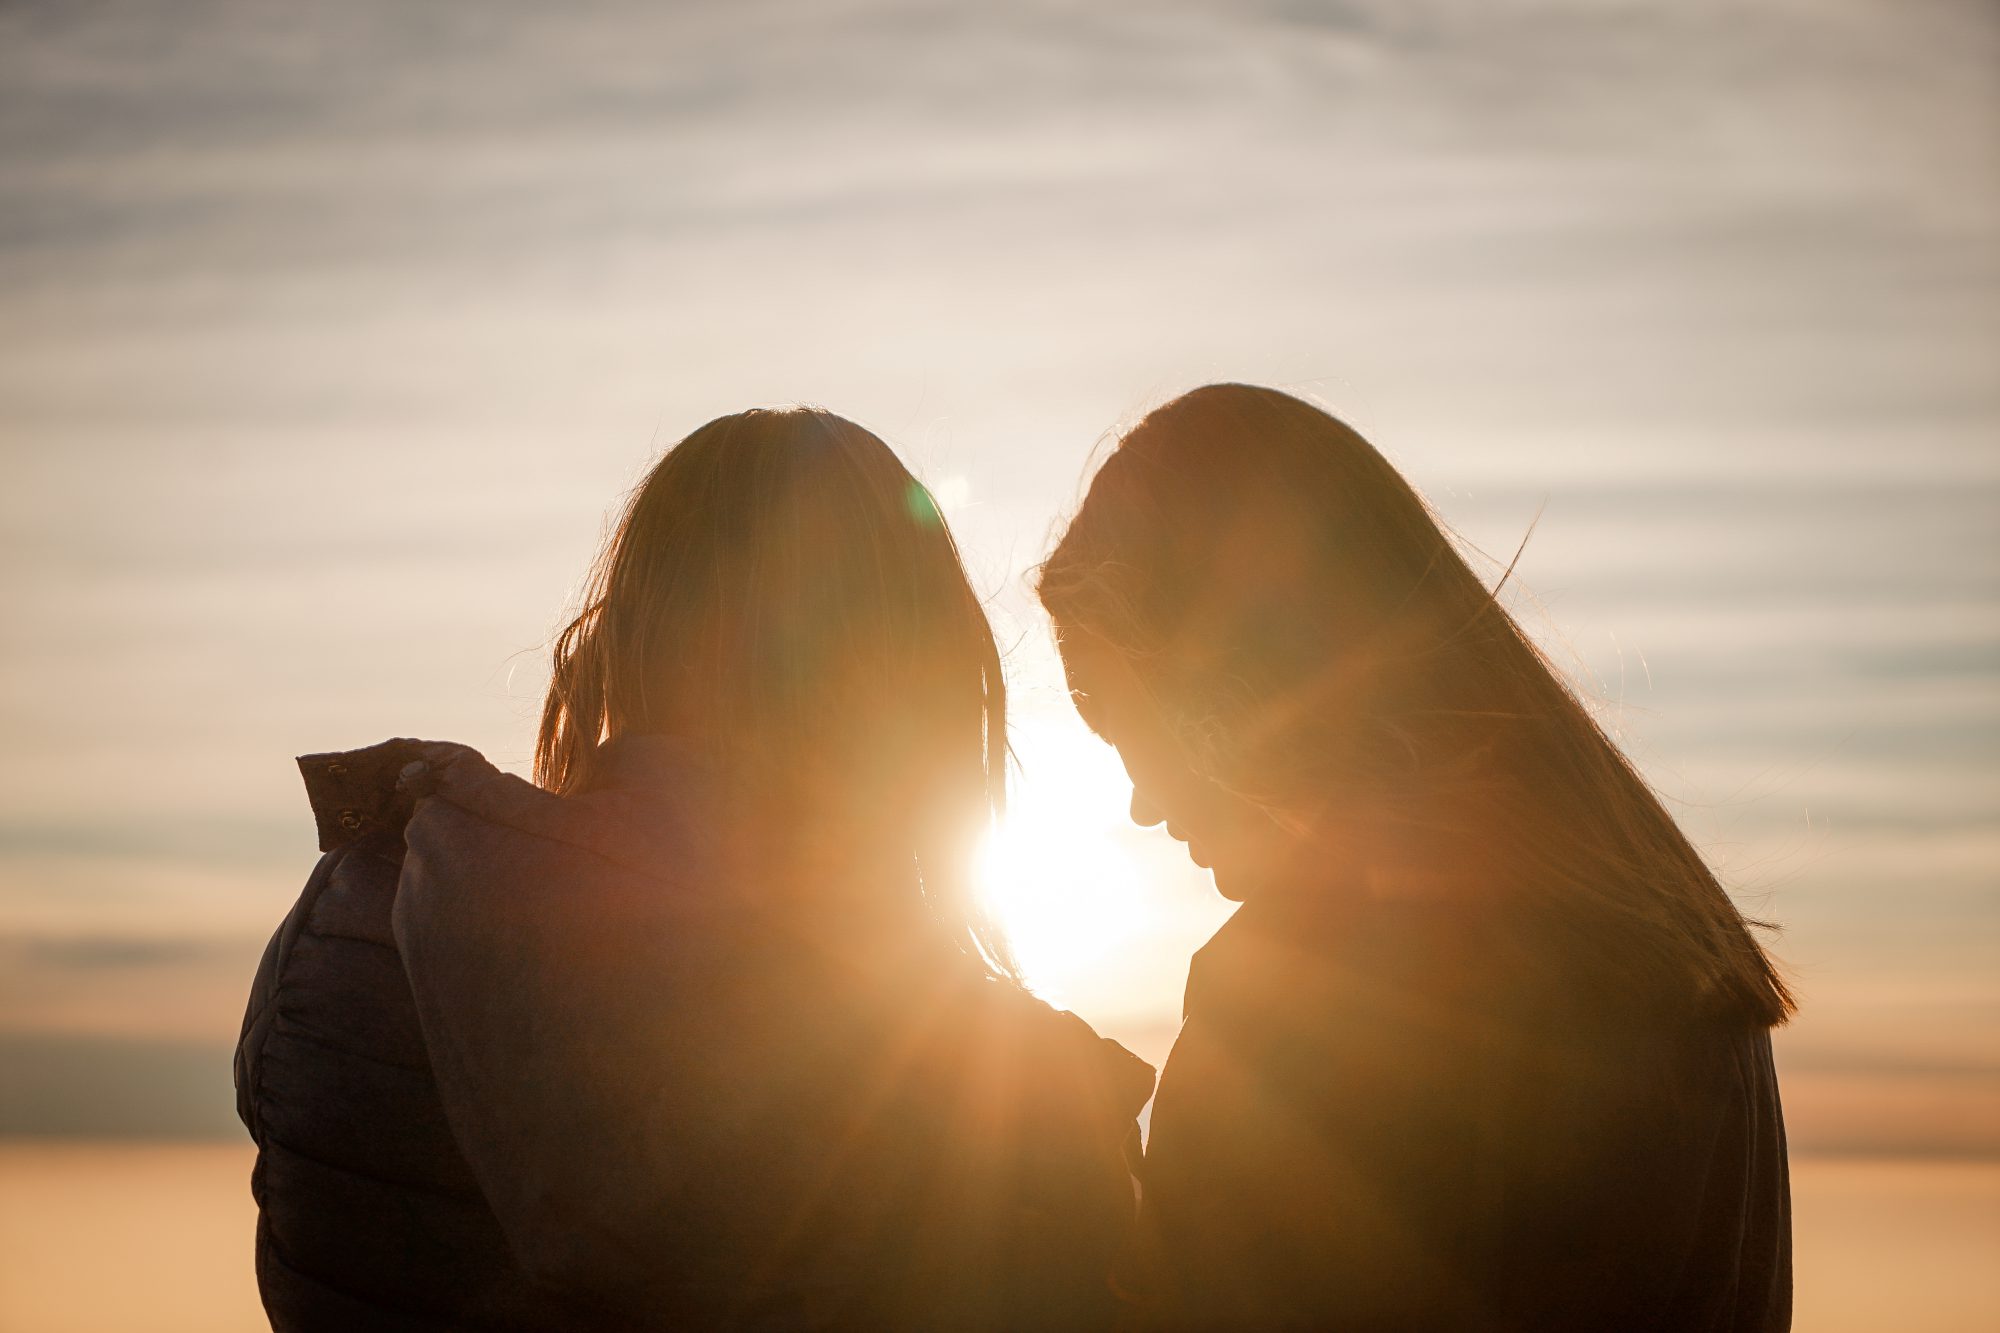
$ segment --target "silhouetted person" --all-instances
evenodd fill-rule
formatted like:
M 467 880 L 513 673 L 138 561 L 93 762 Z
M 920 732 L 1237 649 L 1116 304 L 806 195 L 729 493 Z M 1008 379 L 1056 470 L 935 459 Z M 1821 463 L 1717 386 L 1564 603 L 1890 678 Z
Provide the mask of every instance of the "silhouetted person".
M 259 1277 L 278 1329 L 758 1328 L 934 1329 L 1092 1328 L 1115 1318 L 1111 1265 L 1130 1240 L 1134 1196 L 1125 1158 L 1153 1080 L 1146 1065 L 1023 992 L 969 885 L 973 841 L 1003 801 L 1005 697 L 994 639 L 932 500 L 874 435 L 823 411 L 750 412 L 709 423 L 668 453 L 637 491 L 598 564 L 582 612 L 559 638 L 531 786 L 460 746 L 411 741 L 301 759 L 327 853 L 258 976 L 239 1054 L 240 1109 L 258 1141 Z
M 1748 1333 L 1789 1327 L 1790 1249 L 1786 1150 L 1768 1031 L 1789 1015 L 1791 996 L 1725 893 L 1656 798 L 1466 564 L 1411 487 L 1364 439 L 1313 406 L 1268 389 L 1223 384 L 1197 390 L 1155 411 L 1121 439 L 1039 579 L 1081 713 L 1123 755 L 1140 824 L 1163 822 L 1240 908 L 1193 960 L 1181 1034 L 1161 1077 L 1141 1180 L 1145 1264 L 1134 1279 L 1158 1328 Z

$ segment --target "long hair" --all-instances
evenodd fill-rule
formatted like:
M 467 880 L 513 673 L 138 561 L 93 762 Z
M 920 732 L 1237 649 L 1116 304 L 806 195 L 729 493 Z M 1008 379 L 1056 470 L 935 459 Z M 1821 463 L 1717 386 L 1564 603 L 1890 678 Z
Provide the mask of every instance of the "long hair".
M 599 777 L 601 745 L 626 734 L 669 734 L 698 748 L 721 774 L 738 842 L 764 868 L 812 893 L 862 892 L 861 901 L 808 903 L 861 929 L 900 923 L 943 938 L 995 976 L 1015 975 L 1005 940 L 981 911 L 970 881 L 977 836 L 1004 809 L 1006 696 L 996 642 L 936 504 L 882 440 L 860 426 L 823 410 L 751 410 L 707 423 L 667 452 L 635 491 L 591 571 L 578 614 L 558 636 L 536 750 L 536 781 L 557 793 L 588 789 Z
M 1405 838 L 1464 851 L 1476 877 L 1556 925 L 1568 952 L 1640 995 L 1681 996 L 1696 1007 L 1781 1024 L 1794 1008 L 1788 989 L 1724 890 L 1655 794 L 1464 559 L 1424 501 L 1378 450 L 1340 421 L 1298 398 L 1265 388 L 1223 383 L 1194 390 L 1147 415 L 1109 454 L 1064 536 L 1039 573 L 1039 593 L 1061 636 L 1086 635 L 1122 655 L 1197 772 L 1292 824 L 1335 824 L 1351 810 Z

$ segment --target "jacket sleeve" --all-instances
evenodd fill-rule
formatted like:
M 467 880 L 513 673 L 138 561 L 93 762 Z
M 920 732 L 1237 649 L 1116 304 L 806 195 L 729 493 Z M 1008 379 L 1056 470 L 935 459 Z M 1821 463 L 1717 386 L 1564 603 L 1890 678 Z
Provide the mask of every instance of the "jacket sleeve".
M 384 854 L 400 855 L 400 832 L 409 812 L 407 802 L 395 789 L 395 775 L 425 743 L 395 738 L 365 749 L 304 755 L 297 760 L 314 816 L 321 857 L 296 903 L 268 942 L 253 980 L 234 1060 L 238 1115 L 255 1140 L 263 1142 L 258 1096 L 264 1050 L 277 1014 L 277 998 L 288 963 L 324 891 L 359 844 L 368 843 Z
M 318 898 L 346 853 L 343 849 L 325 853 L 309 878 L 300 897 L 269 940 L 252 983 L 233 1064 L 238 1117 L 255 1142 L 263 1144 L 264 1135 L 259 1103 L 260 1080 L 263 1052 L 277 1014 L 277 996 L 286 966 Z

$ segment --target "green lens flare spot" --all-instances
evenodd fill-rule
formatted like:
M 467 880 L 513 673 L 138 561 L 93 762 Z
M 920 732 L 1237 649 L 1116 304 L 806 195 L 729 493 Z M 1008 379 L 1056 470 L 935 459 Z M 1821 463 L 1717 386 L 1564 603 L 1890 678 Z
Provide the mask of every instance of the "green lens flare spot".
M 932 497 L 926 488 L 919 482 L 913 480 L 907 485 L 905 497 L 906 506 L 913 519 L 926 526 L 935 527 L 941 526 L 942 518 Z

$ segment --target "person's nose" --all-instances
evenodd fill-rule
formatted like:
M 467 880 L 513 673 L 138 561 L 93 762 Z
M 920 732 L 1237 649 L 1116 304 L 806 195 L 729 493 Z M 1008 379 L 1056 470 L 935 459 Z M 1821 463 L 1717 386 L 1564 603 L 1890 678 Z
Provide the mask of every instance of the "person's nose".
M 1148 827 L 1160 824 L 1164 821 L 1164 814 L 1135 788 L 1132 797 L 1129 810 L 1130 817 L 1134 823 L 1142 827 Z

